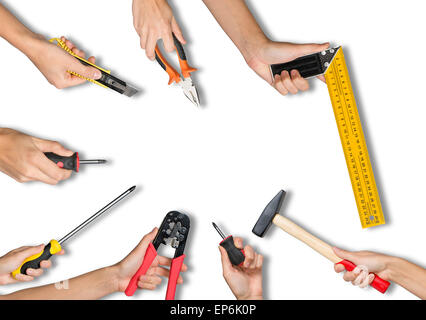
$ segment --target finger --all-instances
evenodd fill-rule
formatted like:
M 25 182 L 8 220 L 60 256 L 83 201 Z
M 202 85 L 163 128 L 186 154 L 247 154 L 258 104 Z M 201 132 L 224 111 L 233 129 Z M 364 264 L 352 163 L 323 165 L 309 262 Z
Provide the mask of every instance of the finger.
M 141 48 L 145 50 L 146 49 L 146 45 L 148 37 L 147 38 L 148 33 L 146 30 L 144 33 L 143 31 L 140 37 L 140 44 Z
M 263 261 L 264 259 L 263 255 L 258 255 L 258 258 L 256 263 L 256 267 L 257 269 L 261 269 L 263 265 Z
M 26 275 L 20 273 L 15 276 L 15 280 L 19 281 L 26 282 L 34 280 L 34 278 L 32 276 Z
M 26 248 L 22 250 L 17 253 L 17 260 L 19 260 L 19 265 L 26 259 L 31 256 L 39 253 L 43 251 L 45 246 L 44 244 L 41 244 L 37 246 L 31 246 Z
M 344 266 L 341 264 L 335 264 L 334 267 L 335 272 L 338 273 L 342 272 L 346 270 Z
M 351 282 L 355 280 L 357 276 L 358 275 L 352 272 L 347 272 L 343 275 L 343 279 L 346 281 Z
M 145 235 L 136 247 L 132 250 L 131 254 L 133 253 L 141 256 L 142 258 L 145 253 L 149 245 L 154 239 L 158 231 L 158 228 L 154 228 L 152 231 Z
M 220 249 L 222 267 L 223 269 L 223 273 L 227 273 L 231 271 L 232 269 L 232 265 L 229 259 L 227 252 L 223 247 L 219 246 L 219 251 Z
M 287 89 L 284 85 L 280 76 L 279 75 L 275 75 L 274 77 L 274 81 L 273 85 L 276 90 L 284 96 L 288 94 L 288 90 Z
M 290 93 L 295 94 L 299 91 L 298 90 L 292 81 L 288 72 L 289 71 L 284 70 L 281 74 L 281 76 L 283 84 Z
M 291 77 L 294 84 L 297 88 L 298 90 L 303 91 L 307 91 L 309 88 L 309 82 L 301 76 L 298 70 L 292 70 L 291 73 Z
M 172 32 L 174 33 L 176 37 L 182 44 L 186 44 L 186 40 L 184 39 L 183 34 L 181 30 L 174 17 L 173 16 L 171 23 L 172 28 Z
M 235 237 L 234 240 L 234 244 L 237 248 L 242 249 L 243 249 L 243 239 L 239 237 Z
M 173 39 L 171 32 L 166 32 L 162 37 L 164 47 L 166 51 L 167 52 L 171 52 L 173 51 L 175 47 Z
M 172 259 L 162 256 L 157 256 L 157 260 L 159 264 L 159 265 L 166 266 L 171 266 Z M 186 272 L 188 268 L 186 264 L 182 264 L 181 272 Z
M 316 77 L 318 78 L 318 79 L 325 83 L 326 83 L 326 80 L 324 75 L 320 75 Z
M 57 182 L 67 179 L 70 177 L 72 171 L 70 170 L 60 168 L 58 165 L 49 159 L 43 154 L 41 152 L 39 160 L 38 159 L 37 163 L 39 170 Z
M 139 280 L 138 285 L 138 287 L 142 289 L 149 290 L 154 290 L 156 289 L 156 285 L 148 283 L 140 282 Z
M 168 269 L 161 267 L 156 267 L 158 268 L 153 268 L 155 269 L 154 272 L 157 276 L 159 276 L 167 278 L 169 277 L 169 273 L 170 273 L 169 269 Z M 183 283 L 183 279 L 181 275 L 179 275 L 177 282 L 179 284 Z
M 329 46 L 330 44 L 327 42 L 328 43 L 318 44 L 311 43 L 307 44 L 299 44 L 295 45 L 295 53 L 299 56 L 306 55 L 319 52 L 326 50 Z
M 52 264 L 50 260 L 44 260 L 40 262 L 40 267 L 45 269 L 50 268 Z
M 37 138 L 33 138 L 33 140 L 37 148 L 42 152 L 52 152 L 59 155 L 64 156 L 70 156 L 74 154 L 74 152 L 62 146 L 59 142 L 48 140 L 41 139 Z
M 375 275 L 373 274 L 369 274 L 365 279 L 359 286 L 361 287 L 359 288 L 364 288 L 370 285 L 373 281 L 375 277 Z
M 87 60 L 92 63 L 95 64 L 96 60 L 94 56 L 92 56 L 87 59 Z
M 30 268 L 26 270 L 27 275 L 34 277 L 37 277 L 42 275 L 43 273 L 43 269 L 39 268 L 40 269 L 34 269 Z
M 335 247 L 333 247 L 333 250 L 336 255 L 341 258 L 347 260 L 351 261 L 356 264 L 356 255 L 352 252 L 348 251 Z
M 69 65 L 68 69 L 82 76 L 83 77 L 96 80 L 101 78 L 102 76 L 101 71 L 91 66 L 87 66 L 80 63 L 78 60 L 74 59 L 70 66 Z M 76 79 L 74 78 L 73 82 L 79 81 L 82 79 Z
M 158 285 L 161 284 L 162 280 L 159 276 L 153 275 L 155 276 L 144 275 L 139 278 L 139 282 L 150 284 Z
M 32 168 L 30 172 L 26 177 L 27 181 L 38 181 L 51 185 L 55 185 L 59 182 L 58 181 L 50 177 L 44 173 L 37 167 L 33 168 Z
M 249 268 L 250 266 L 253 262 L 255 258 L 255 253 L 251 246 L 247 245 L 244 247 L 245 259 L 243 264 L 244 268 Z
M 147 40 L 146 44 L 145 53 L 147 57 L 151 60 L 154 60 L 155 58 L 155 53 L 154 53 L 158 38 L 157 36 L 150 33 Z

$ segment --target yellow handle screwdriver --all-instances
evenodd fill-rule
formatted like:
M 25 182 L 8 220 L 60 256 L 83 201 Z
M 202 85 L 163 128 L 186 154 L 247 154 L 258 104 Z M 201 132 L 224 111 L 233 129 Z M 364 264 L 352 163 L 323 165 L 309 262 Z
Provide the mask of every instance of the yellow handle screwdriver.
M 136 186 L 133 186 L 119 196 L 97 212 L 62 238 L 59 241 L 55 240 L 51 240 L 45 247 L 43 251 L 37 254 L 31 256 L 24 260 L 24 261 L 19 268 L 12 272 L 12 276 L 15 278 L 17 274 L 26 274 L 27 269 L 39 269 L 41 261 L 49 260 L 51 256 L 61 251 L 62 249 L 61 243 L 62 244 L 84 228 L 107 211 L 135 190 Z

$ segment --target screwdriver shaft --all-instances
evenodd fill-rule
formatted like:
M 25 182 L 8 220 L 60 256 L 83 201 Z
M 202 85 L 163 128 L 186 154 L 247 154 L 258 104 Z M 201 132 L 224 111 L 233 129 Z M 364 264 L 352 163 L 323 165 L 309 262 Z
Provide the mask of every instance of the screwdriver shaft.
M 93 215 L 66 235 L 61 239 L 58 241 L 60 245 L 80 231 L 100 216 L 127 196 L 132 192 L 133 192 L 136 187 L 137 186 L 133 186 L 108 204 Z
M 79 163 L 82 164 L 102 164 L 108 162 L 104 159 L 94 159 L 92 160 L 79 160 Z
M 213 222 L 212 223 L 213 227 L 214 227 L 222 238 L 223 239 L 227 238 L 226 237 L 219 227 Z

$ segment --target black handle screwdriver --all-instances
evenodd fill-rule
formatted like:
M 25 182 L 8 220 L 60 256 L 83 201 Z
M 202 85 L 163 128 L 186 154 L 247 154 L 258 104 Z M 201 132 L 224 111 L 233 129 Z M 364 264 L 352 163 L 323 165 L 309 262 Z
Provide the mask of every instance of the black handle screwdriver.
M 221 245 L 227 252 L 232 265 L 238 266 L 242 266 L 243 262 L 244 262 L 245 258 L 244 250 L 242 249 L 237 248 L 234 243 L 234 240 L 232 235 L 226 237 L 219 227 L 213 222 L 212 223 L 213 227 L 214 227 L 222 238 L 223 239 L 220 243 L 220 247 Z
M 80 160 L 79 157 L 78 152 L 77 152 L 72 155 L 68 157 L 55 154 L 55 153 L 48 152 L 44 154 L 46 157 L 55 163 L 61 168 L 71 170 L 78 172 L 81 164 L 102 164 L 107 162 L 107 161 L 103 159 L 87 160 Z
M 24 261 L 19 268 L 12 272 L 12 276 L 15 278 L 17 274 L 26 274 L 27 269 L 31 268 L 34 269 L 39 269 L 42 261 L 50 259 L 51 256 L 61 251 L 63 243 L 72 237 L 106 212 L 112 207 L 125 198 L 136 189 L 135 185 L 124 192 L 78 226 L 58 241 L 56 240 L 52 240 L 45 246 L 43 251 L 37 254 L 31 256 L 24 260 Z M 87 247 L 93 249 L 93 246 L 89 245 Z

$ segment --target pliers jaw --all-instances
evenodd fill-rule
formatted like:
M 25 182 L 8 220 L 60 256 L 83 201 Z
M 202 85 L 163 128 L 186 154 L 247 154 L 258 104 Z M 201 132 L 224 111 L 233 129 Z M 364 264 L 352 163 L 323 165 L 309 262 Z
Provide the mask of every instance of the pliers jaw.
M 174 43 L 178 56 L 182 77 L 172 66 L 166 59 L 161 52 L 157 44 L 155 48 L 155 56 L 156 60 L 162 68 L 166 71 L 169 76 L 169 85 L 174 83 L 181 87 L 186 97 L 193 103 L 197 106 L 200 106 L 199 97 L 195 86 L 192 81 L 191 77 L 191 73 L 198 69 L 189 66 L 183 46 L 175 36 L 173 33 Z
M 124 293 L 128 296 L 132 296 L 136 290 L 139 278 L 146 273 L 156 257 L 158 248 L 163 244 L 172 246 L 175 250 L 174 258 L 172 260 L 169 273 L 169 278 L 166 296 L 166 300 L 174 300 L 178 278 L 182 267 L 185 256 L 184 251 L 190 227 L 190 220 L 188 216 L 176 211 L 172 211 L 167 214 L 163 221 L 153 242 L 149 244 L 142 264 L 138 270 L 131 279 Z

